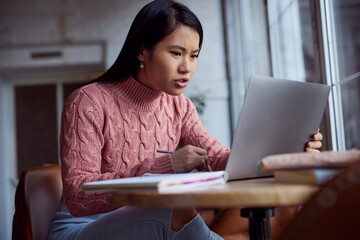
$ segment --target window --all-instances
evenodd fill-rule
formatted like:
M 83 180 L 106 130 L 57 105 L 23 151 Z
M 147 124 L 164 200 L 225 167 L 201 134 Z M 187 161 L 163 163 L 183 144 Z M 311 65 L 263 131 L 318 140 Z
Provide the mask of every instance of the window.
M 231 114 L 231 132 L 234 132 L 241 109 L 249 79 L 252 75 L 271 76 L 272 74 L 268 35 L 268 26 L 267 13 L 265 1 L 261 0 L 223 0 L 224 20 L 224 25 L 226 42 L 227 68 L 228 72 Z
M 227 43 L 228 74 L 230 86 L 233 126 L 236 122 L 237 116 L 240 111 L 248 79 L 252 74 L 295 80 L 321 83 L 331 85 L 331 91 L 321 130 L 325 136 L 323 149 L 343 150 L 355 148 L 360 149 L 360 7 L 360 0 L 231 0 L 223 0 L 226 23 L 225 24 Z
M 319 69 L 315 59 L 315 53 L 317 52 L 316 45 L 314 44 L 316 36 L 313 31 L 312 25 L 313 23 L 311 16 L 311 0 L 283 0 L 279 1 L 268 1 L 269 27 L 273 72 L 274 77 L 301 81 L 314 82 L 319 82 L 318 78 L 319 74 Z
M 332 130 L 334 143 L 332 148 L 341 150 L 345 149 L 360 148 L 360 54 L 360 2 L 355 0 L 329 0 L 323 2 L 322 6 L 323 20 L 324 18 L 323 26 L 326 31 L 326 39 L 328 43 L 326 46 L 328 61 L 327 67 L 328 71 L 328 82 L 332 87 L 332 110 Z

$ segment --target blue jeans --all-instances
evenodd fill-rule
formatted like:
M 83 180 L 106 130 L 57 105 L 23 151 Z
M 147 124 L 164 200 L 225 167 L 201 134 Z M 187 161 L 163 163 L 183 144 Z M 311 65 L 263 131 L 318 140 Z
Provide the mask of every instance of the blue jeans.
M 70 214 L 64 202 L 61 202 L 51 223 L 49 229 L 48 240 L 74 239 L 78 240 L 99 239 L 122 239 L 126 240 L 149 239 L 153 240 L 162 239 L 187 240 L 220 240 L 222 238 L 208 228 L 201 217 L 197 215 L 178 232 L 173 231 L 170 226 L 172 214 L 172 209 L 155 209 L 128 207 L 123 207 L 108 213 L 81 217 L 75 217 Z

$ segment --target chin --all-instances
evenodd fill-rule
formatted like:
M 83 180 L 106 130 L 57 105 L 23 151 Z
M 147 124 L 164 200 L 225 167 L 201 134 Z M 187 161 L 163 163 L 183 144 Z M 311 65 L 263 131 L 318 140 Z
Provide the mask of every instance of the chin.
M 180 90 L 176 90 L 168 91 L 164 91 L 165 93 L 170 95 L 175 96 L 181 95 L 184 91 L 186 89 L 182 89 Z

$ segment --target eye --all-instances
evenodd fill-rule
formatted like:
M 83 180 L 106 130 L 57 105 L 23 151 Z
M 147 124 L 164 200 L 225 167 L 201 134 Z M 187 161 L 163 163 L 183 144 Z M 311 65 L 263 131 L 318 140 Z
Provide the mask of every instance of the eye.
M 172 51 L 171 54 L 175 56 L 181 56 L 181 52 L 176 51 Z
M 191 55 L 191 58 L 198 58 L 200 56 L 198 54 L 195 54 Z

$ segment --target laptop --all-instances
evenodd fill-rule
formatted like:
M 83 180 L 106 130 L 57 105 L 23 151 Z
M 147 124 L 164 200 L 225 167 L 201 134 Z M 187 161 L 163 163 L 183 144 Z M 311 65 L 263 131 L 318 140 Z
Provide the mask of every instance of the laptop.
M 266 156 L 276 154 L 300 152 L 304 151 L 306 143 L 312 139 L 312 135 L 317 132 L 321 122 L 327 102 L 330 90 L 330 86 L 326 85 L 306 82 L 302 82 L 264 77 L 254 76 L 250 80 L 241 112 L 238 119 L 237 128 L 232 142 L 231 151 L 225 170 L 227 172 L 229 180 L 233 180 L 271 176 L 273 175 L 267 172 L 263 172 L 260 168 L 260 160 Z

